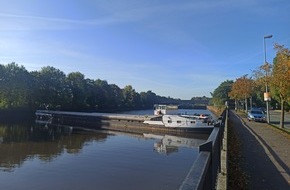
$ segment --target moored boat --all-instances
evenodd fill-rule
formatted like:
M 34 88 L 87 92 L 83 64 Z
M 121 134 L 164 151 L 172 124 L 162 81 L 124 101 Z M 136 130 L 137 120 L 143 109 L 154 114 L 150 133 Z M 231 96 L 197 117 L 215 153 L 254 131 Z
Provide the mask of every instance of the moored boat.
M 204 115 L 185 115 L 187 114 L 179 115 L 172 115 L 166 114 L 149 120 L 145 120 L 144 123 L 151 125 L 158 125 L 170 128 L 202 128 L 207 127 L 205 128 L 213 127 L 214 125 L 214 121 L 213 121 L 207 116 L 203 114 Z
M 35 122 L 41 124 L 51 124 L 53 119 L 53 115 L 49 113 L 43 113 L 39 112 L 41 113 L 36 112 L 36 118 Z
M 171 114 L 176 114 L 178 109 L 178 106 L 173 105 L 169 105 L 155 104 L 154 107 L 154 115 L 158 115 Z

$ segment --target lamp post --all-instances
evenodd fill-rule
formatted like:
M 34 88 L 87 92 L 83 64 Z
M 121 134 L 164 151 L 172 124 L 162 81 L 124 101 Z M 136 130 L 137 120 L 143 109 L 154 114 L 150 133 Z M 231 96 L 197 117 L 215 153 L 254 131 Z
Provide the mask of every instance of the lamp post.
M 269 107 L 269 102 L 271 99 L 269 95 L 268 88 L 267 79 L 269 66 L 266 59 L 266 46 L 265 39 L 272 38 L 272 35 L 267 35 L 269 36 L 264 36 L 264 61 L 265 65 L 266 77 L 266 90 L 265 88 L 266 92 L 264 94 L 264 99 L 266 102 L 267 119 L 267 121 L 268 125 L 270 122 Z

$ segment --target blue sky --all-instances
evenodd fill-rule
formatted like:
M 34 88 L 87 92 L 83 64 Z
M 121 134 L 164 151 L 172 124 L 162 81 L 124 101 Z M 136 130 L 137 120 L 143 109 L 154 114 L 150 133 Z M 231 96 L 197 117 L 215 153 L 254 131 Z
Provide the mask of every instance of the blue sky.
M 290 49 L 290 0 L 178 0 L 52 0 L 41 1 L 35 0 L 0 0 L 0 64 L 15 62 L 30 71 L 37 70 L 49 65 L 68 73 L 78 71 L 84 74 L 86 78 L 106 80 L 110 84 L 115 84 L 122 88 L 127 85 L 131 85 L 138 92 L 151 90 L 161 96 L 186 99 L 196 96 L 209 96 L 224 80 L 234 80 L 246 74 L 252 75 L 252 71 L 264 63 L 263 37 L 272 33 L 273 38 L 266 39 L 267 49 L 267 61 L 271 62 L 275 55 L 273 44 L 279 43 Z

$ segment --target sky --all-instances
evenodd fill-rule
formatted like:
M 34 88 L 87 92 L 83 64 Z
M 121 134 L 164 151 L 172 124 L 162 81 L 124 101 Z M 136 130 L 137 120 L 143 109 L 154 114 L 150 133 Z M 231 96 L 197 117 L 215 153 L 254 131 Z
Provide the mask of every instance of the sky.
M 106 80 L 110 84 L 115 84 L 122 88 L 130 84 L 138 93 L 150 90 L 161 96 L 184 99 L 200 96 L 211 97 L 211 93 L 223 82 L 227 80 L 234 80 L 247 74 L 250 76 L 254 70 L 264 63 L 264 36 L 273 35 L 273 37 L 265 39 L 267 60 L 271 64 L 275 55 L 274 44 L 279 43 L 290 49 L 290 0 L 158 0 L 15 0 L 0 0 L 0 64 L 7 64 L 13 62 L 23 66 L 29 71 L 39 71 L 42 67 L 49 66 L 55 67 L 67 74 L 78 71 L 84 74 L 85 78 Z

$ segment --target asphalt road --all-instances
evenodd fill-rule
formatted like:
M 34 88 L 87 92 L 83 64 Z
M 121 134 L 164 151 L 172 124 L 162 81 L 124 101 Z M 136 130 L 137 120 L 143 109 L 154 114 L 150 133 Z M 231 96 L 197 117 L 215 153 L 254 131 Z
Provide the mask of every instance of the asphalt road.
M 270 123 L 279 127 L 280 127 L 280 119 L 281 111 L 279 110 L 271 110 L 269 111 L 270 115 Z M 284 126 L 285 128 L 290 130 L 290 114 L 289 112 L 285 112 L 284 122 Z

